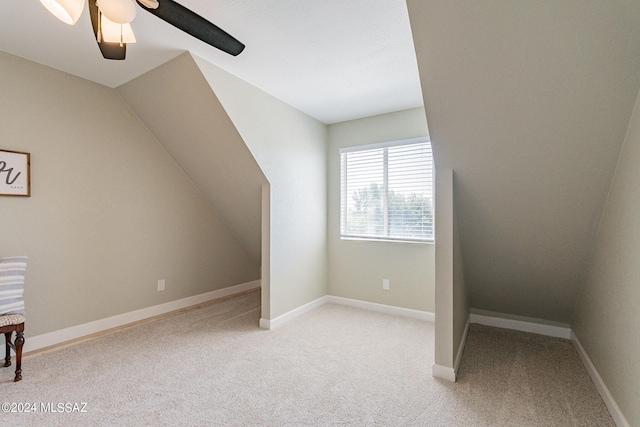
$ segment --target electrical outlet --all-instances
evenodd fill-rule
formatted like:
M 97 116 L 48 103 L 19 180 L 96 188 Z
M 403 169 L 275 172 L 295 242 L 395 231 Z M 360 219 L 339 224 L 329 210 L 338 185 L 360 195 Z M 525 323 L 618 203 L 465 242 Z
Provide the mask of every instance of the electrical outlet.
M 383 290 L 390 290 L 390 283 L 389 279 L 383 279 Z
M 165 279 L 160 279 L 162 280 L 158 280 L 157 287 L 157 291 L 164 291 L 165 289 Z

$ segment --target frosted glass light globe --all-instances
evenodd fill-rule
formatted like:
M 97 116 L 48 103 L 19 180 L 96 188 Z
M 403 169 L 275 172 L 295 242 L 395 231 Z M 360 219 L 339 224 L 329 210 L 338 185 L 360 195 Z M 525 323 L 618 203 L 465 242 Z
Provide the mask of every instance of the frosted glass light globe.
M 135 35 L 130 24 L 119 24 L 109 20 L 106 15 L 102 15 L 101 22 L 102 38 L 104 42 L 123 43 L 136 43 Z
M 83 11 L 86 0 L 40 0 L 41 4 L 45 6 L 49 12 L 66 24 L 73 25 L 76 23 Z
M 132 22 L 136 15 L 136 8 L 133 0 L 98 0 L 97 5 L 101 12 L 105 16 L 111 21 L 120 24 L 126 24 Z

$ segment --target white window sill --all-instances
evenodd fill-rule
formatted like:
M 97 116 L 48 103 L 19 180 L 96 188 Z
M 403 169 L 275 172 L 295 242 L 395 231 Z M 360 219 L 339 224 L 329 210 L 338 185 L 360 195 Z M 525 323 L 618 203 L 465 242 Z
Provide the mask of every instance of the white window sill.
M 431 245 L 435 244 L 435 241 L 423 241 L 413 240 L 391 239 L 368 238 L 358 237 L 354 237 L 340 236 L 340 239 L 344 241 L 357 241 L 370 242 L 393 243 L 408 244 L 427 245 Z

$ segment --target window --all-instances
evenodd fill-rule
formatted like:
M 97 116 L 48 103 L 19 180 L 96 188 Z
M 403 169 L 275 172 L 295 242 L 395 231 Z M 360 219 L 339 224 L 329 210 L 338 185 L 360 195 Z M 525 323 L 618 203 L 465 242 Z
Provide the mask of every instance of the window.
M 353 238 L 428 242 L 433 240 L 433 160 L 430 142 L 425 138 L 340 149 L 341 168 L 341 238 Z

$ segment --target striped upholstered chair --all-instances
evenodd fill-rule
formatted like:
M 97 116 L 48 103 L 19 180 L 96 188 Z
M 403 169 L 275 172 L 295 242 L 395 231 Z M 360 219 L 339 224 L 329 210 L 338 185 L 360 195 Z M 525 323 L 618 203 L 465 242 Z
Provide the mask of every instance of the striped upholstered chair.
M 24 279 L 27 262 L 27 256 L 19 256 L 15 257 L 10 257 L 0 258 L 0 333 L 4 333 L 6 344 L 6 355 L 4 367 L 11 366 L 11 355 L 10 350 L 13 349 L 16 354 L 16 364 L 15 377 L 14 381 L 20 381 L 22 377 L 21 363 L 22 359 L 22 351 L 24 343 L 24 338 L 23 334 L 24 330 L 25 316 L 23 295 L 24 287 Z M 14 331 L 16 334 L 15 342 L 12 342 L 12 337 Z

